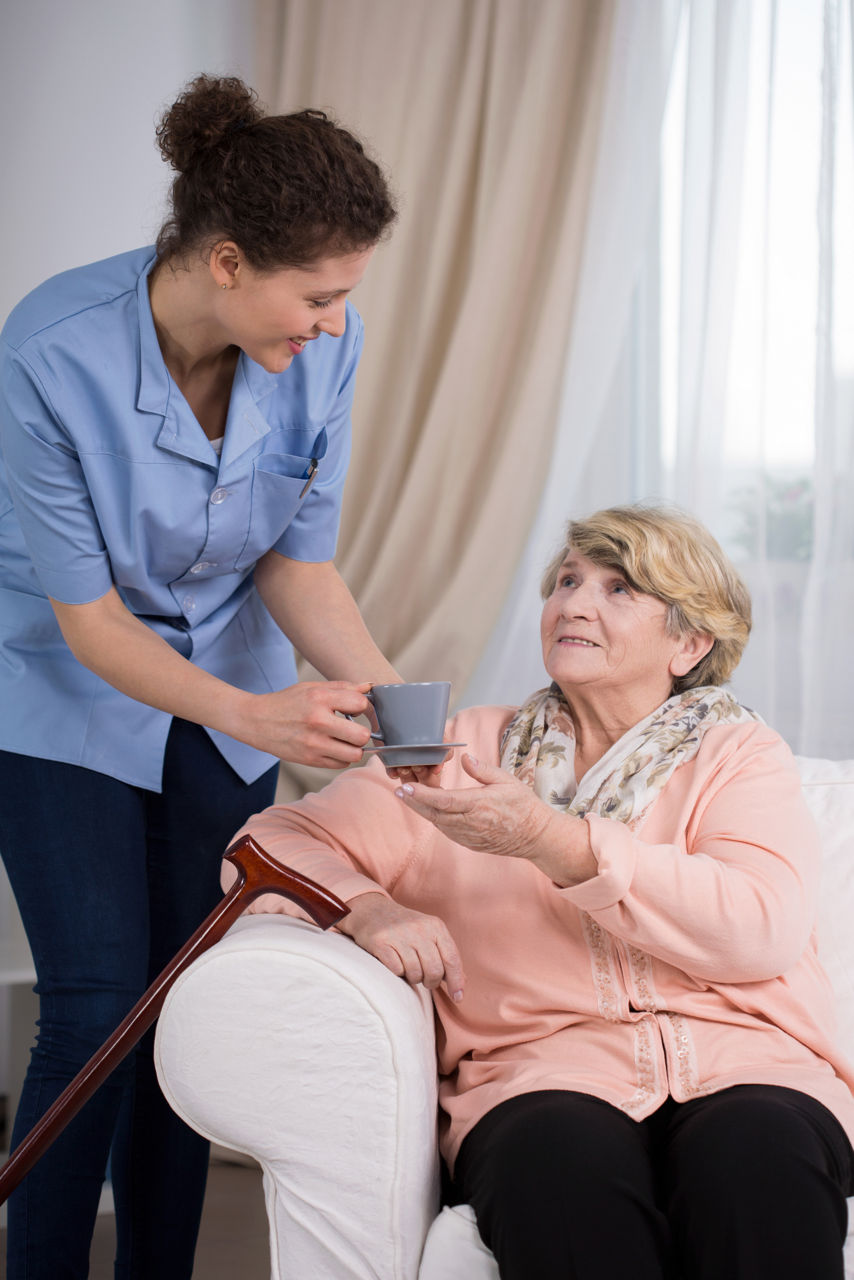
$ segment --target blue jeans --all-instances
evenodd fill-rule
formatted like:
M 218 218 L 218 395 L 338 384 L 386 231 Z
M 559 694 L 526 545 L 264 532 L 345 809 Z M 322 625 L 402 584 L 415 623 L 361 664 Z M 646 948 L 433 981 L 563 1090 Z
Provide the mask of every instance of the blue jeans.
M 77 766 L 0 751 L 0 848 L 34 956 L 40 1002 L 39 1029 L 12 1135 L 13 1149 L 104 1041 L 220 899 L 219 873 L 222 853 L 245 818 L 273 802 L 277 770 L 275 766 L 252 785 L 243 784 L 200 727 L 175 719 L 168 738 L 161 795 Z M 177 1118 L 161 1096 L 153 1069 L 153 1028 L 74 1118 L 10 1197 L 8 1213 L 8 1280 L 83 1280 L 88 1274 L 88 1255 L 102 1183 L 109 1155 L 116 1208 L 118 1280 L 190 1280 L 206 1179 L 208 1145 Z

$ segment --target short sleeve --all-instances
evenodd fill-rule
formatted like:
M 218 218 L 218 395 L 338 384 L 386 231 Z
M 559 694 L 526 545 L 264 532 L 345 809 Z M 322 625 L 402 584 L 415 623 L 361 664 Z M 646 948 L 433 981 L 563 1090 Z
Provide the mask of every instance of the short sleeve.
M 109 559 L 79 457 L 64 425 L 58 420 L 37 375 L 21 354 L 4 345 L 0 354 L 0 447 L 6 467 L 11 500 L 40 584 L 48 595 L 64 603 L 86 603 L 104 596 L 112 582 Z

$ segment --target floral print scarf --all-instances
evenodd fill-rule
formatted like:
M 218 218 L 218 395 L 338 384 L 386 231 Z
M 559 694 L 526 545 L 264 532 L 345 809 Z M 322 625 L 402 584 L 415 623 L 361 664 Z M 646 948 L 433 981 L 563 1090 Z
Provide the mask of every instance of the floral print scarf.
M 732 724 L 761 720 L 757 714 L 741 705 L 733 695 L 718 686 L 703 686 L 673 696 L 622 736 L 584 776 L 575 791 L 575 733 L 567 702 L 556 683 L 532 695 L 519 709 L 502 736 L 500 766 L 518 777 L 549 805 L 580 818 L 592 812 L 636 828 L 677 767 L 695 756 L 705 730 L 719 724 Z

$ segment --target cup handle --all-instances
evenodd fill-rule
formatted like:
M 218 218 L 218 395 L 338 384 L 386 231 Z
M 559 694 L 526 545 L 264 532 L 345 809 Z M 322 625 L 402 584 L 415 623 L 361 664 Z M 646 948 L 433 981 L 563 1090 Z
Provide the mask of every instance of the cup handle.
M 371 738 L 379 742 L 385 742 L 384 736 L 382 733 L 371 731 Z M 368 701 L 375 707 L 375 700 L 370 689 L 365 695 Z
M 384 742 L 384 738 L 382 734 L 371 731 L 370 736 L 373 739 L 379 742 Z M 356 718 L 350 714 L 341 712 L 342 715 L 349 720 L 355 722 Z M 365 695 L 369 700 L 373 702 L 373 699 L 370 698 L 370 693 Z

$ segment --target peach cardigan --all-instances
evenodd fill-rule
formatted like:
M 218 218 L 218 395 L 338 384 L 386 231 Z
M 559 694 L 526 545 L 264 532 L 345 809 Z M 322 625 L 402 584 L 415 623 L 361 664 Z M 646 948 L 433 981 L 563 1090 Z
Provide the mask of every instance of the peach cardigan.
M 326 885 L 345 900 L 380 886 L 404 905 L 444 918 L 461 951 L 467 982 L 464 1000 L 456 1006 L 442 990 L 436 994 L 442 1149 L 451 1166 L 465 1134 L 491 1107 L 521 1092 L 557 1088 L 589 1092 L 640 1120 L 655 1110 L 669 1094 L 680 1102 L 739 1083 L 775 1083 L 811 1094 L 836 1115 L 854 1142 L 854 1073 L 834 1045 L 834 997 L 817 957 L 814 929 L 820 848 L 790 751 L 776 733 L 757 723 L 709 728 L 694 759 L 677 768 L 635 834 L 609 818 L 587 816 L 599 874 L 575 888 L 559 889 L 530 863 L 471 851 L 451 841 L 403 805 L 379 761 L 344 773 L 323 791 L 255 816 L 245 826 L 275 857 Z M 467 742 L 472 755 L 497 765 L 501 734 L 512 713 L 507 707 L 464 710 L 449 723 L 449 740 Z M 458 752 L 442 774 L 446 788 L 477 785 L 462 771 Z M 259 899 L 260 909 L 288 910 L 283 898 Z

